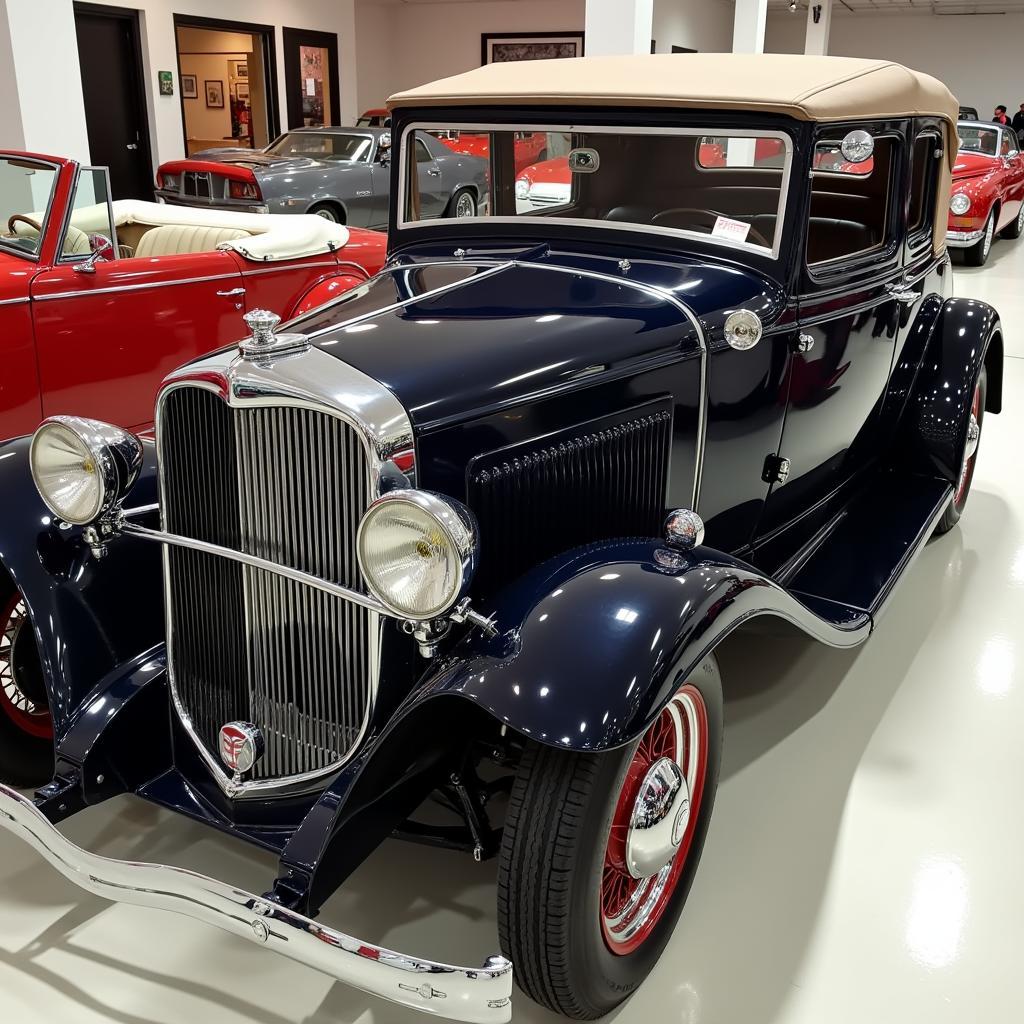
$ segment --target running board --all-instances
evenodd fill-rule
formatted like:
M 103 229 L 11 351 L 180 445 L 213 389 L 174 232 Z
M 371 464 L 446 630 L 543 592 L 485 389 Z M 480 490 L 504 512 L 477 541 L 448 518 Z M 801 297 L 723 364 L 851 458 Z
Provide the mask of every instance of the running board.
M 823 607 L 857 609 L 877 620 L 900 579 L 934 531 L 952 497 L 952 488 L 947 482 L 925 477 L 901 477 L 892 472 L 875 478 L 875 486 L 865 488 L 834 518 L 821 544 L 786 582 L 786 587 L 797 599 L 819 611 Z

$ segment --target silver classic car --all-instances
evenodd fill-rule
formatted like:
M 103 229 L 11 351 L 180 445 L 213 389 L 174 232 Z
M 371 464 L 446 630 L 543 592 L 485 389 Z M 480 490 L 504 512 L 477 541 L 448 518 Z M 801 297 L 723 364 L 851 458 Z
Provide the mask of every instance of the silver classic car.
M 280 136 L 266 150 L 219 148 L 202 151 L 187 159 L 165 162 L 158 170 L 156 200 L 172 204 L 267 213 L 314 213 L 332 221 L 360 227 L 387 228 L 390 187 L 390 130 L 382 128 L 325 128 L 297 129 Z M 426 217 L 474 217 L 487 202 L 487 159 L 455 151 L 443 141 L 425 132 L 417 145 L 415 157 Z

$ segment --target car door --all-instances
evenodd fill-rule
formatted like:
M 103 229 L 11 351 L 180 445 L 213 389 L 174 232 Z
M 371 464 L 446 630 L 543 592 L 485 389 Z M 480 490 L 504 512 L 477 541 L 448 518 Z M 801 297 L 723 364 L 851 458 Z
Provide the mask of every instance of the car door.
M 422 137 L 416 137 L 415 142 L 415 155 L 420 197 L 420 216 L 425 219 L 442 216 L 450 197 L 447 193 L 442 168 L 438 159 L 431 153 Z
M 1001 219 L 1004 226 L 1011 224 L 1017 219 L 1024 201 L 1024 157 L 1020 150 L 1020 145 L 1015 132 L 1006 129 L 1002 134 L 1005 141 L 1005 152 L 1002 157 L 1005 173 L 1004 204 Z
M 244 336 L 242 277 L 231 253 L 222 251 L 140 258 L 119 257 L 109 203 L 109 190 L 104 169 L 80 168 L 71 220 L 88 226 L 102 216 L 108 227 L 98 235 L 108 235 L 114 243 L 114 258 L 96 260 L 91 272 L 83 272 L 88 253 L 67 253 L 76 246 L 62 245 L 64 253 L 51 268 L 42 270 L 31 283 L 31 297 L 43 415 L 79 414 L 133 427 L 152 422 L 156 392 L 163 377 L 183 362 Z M 89 244 L 94 246 L 97 233 L 91 233 Z M 71 225 L 64 234 L 80 230 Z
M 906 122 L 823 126 L 818 135 L 817 149 L 836 149 L 847 132 L 866 128 L 874 138 L 873 157 L 862 165 L 843 164 L 841 169 L 815 169 L 811 176 L 811 191 L 799 301 L 799 341 L 791 361 L 787 410 L 777 461 L 766 465 L 766 476 L 773 482 L 758 533 L 762 540 L 814 509 L 823 521 L 845 486 L 871 463 L 878 451 L 882 409 L 900 328 L 901 304 L 894 295 L 902 284 L 903 262 L 900 228 L 904 215 L 903 204 L 892 201 L 903 179 Z

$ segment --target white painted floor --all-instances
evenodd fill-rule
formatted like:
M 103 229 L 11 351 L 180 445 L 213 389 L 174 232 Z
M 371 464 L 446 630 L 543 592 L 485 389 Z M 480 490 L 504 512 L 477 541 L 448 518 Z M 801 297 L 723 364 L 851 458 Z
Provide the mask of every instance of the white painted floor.
M 621 1024 L 889 1024 L 999 1024 L 1024 1020 L 1024 991 L 1017 980 L 1024 943 L 1023 815 L 1024 733 L 1024 482 L 1020 445 L 1024 434 L 1024 242 L 999 241 L 983 271 L 957 268 L 958 293 L 992 301 L 1001 311 L 1006 331 L 1005 413 L 986 419 L 970 504 L 959 529 L 927 546 L 867 647 L 841 654 L 797 639 L 739 638 L 721 654 L 728 703 L 722 783 L 703 861 L 675 937 L 653 977 L 613 1018 Z M 80 893 L 6 834 L 0 836 L 0 1021 L 16 1024 L 242 1024 L 397 1024 L 426 1018 L 330 983 L 322 976 L 244 942 L 170 915 L 107 903 Z M 394 948 L 471 964 L 497 949 L 491 865 L 390 841 L 327 906 L 324 920 Z M 97 853 L 182 864 L 260 892 L 273 874 L 273 859 L 128 797 L 68 822 L 68 834 Z M 557 1020 L 517 994 L 513 1019 L 523 1024 Z

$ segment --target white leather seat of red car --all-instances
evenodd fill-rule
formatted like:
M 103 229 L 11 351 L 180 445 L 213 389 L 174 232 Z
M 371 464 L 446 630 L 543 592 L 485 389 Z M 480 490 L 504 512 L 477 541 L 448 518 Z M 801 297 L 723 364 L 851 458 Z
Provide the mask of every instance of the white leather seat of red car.
M 143 234 L 135 250 L 135 257 L 139 258 L 215 251 L 221 243 L 251 237 L 249 232 L 235 228 L 189 225 L 166 225 L 151 228 Z

